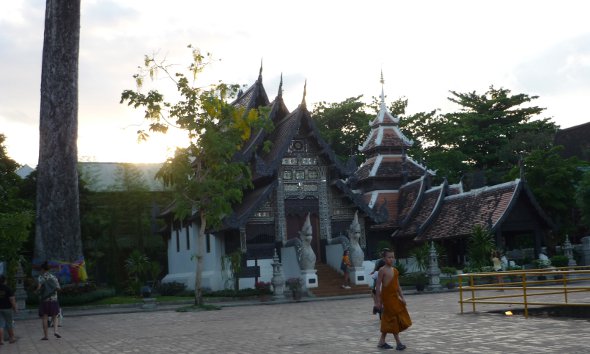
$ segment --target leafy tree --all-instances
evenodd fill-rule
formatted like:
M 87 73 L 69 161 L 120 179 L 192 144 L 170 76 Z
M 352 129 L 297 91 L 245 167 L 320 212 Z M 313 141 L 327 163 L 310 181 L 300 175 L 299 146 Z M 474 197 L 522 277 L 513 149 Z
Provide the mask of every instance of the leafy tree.
M 355 156 L 359 153 L 358 148 L 365 140 L 370 130 L 369 124 L 374 117 L 367 112 L 367 105 L 361 101 L 362 95 L 348 98 L 341 102 L 335 103 L 328 103 L 324 101 L 316 104 L 312 112 L 312 115 L 322 136 L 335 152 L 342 161 L 346 161 L 351 156 Z
M 580 162 L 576 157 L 565 159 L 559 154 L 563 147 L 558 146 L 547 150 L 534 150 L 528 156 L 524 158 L 524 171 L 527 182 L 536 198 L 541 206 L 549 215 L 558 226 L 562 235 L 571 232 L 575 226 L 572 217 L 572 211 L 575 206 L 575 202 L 576 186 L 583 173 L 578 169 Z M 512 178 L 517 178 L 520 172 L 518 167 L 514 167 L 509 176 Z M 553 244 L 557 241 L 553 239 Z
M 181 219 L 192 213 L 196 213 L 200 224 L 197 244 L 195 286 L 195 305 L 202 306 L 202 280 L 203 254 L 205 234 L 220 226 L 224 217 L 231 213 L 233 204 L 241 201 L 244 189 L 252 186 L 250 169 L 245 163 L 234 159 L 235 154 L 249 137 L 251 130 L 270 122 L 261 117 L 257 110 L 246 112 L 241 108 L 230 105 L 227 100 L 237 94 L 238 85 L 219 84 L 204 88 L 197 86 L 195 81 L 209 61 L 198 51 L 189 46 L 192 51 L 192 62 L 188 68 L 189 74 L 178 72 L 171 74 L 171 67 L 146 55 L 143 68 L 134 77 L 139 85 L 137 90 L 124 90 L 121 101 L 138 108 L 142 106 L 145 110 L 145 118 L 151 122 L 149 131 L 165 133 L 171 124 L 186 131 L 188 146 L 176 150 L 174 157 L 168 159 L 158 174 L 165 184 L 174 187 L 176 199 L 175 216 Z M 146 76 L 154 77 L 157 73 L 164 73 L 174 84 L 179 98 L 174 101 L 167 101 L 161 92 L 154 89 L 145 94 L 140 91 Z M 145 138 L 150 134 L 140 130 L 140 137 Z
M 358 147 L 362 145 L 366 139 L 371 129 L 370 124 L 380 109 L 380 98 L 372 97 L 372 102 L 368 104 L 361 101 L 363 95 L 348 98 L 341 102 L 329 103 L 323 101 L 315 105 L 312 114 L 318 128 L 322 136 L 335 152 L 338 157 L 343 161 L 347 160 L 351 157 L 356 157 L 357 164 L 364 160 L 364 156 L 359 155 Z M 402 97 L 393 101 L 388 105 L 388 109 L 391 114 L 400 117 L 400 127 L 405 119 L 405 112 L 408 102 L 406 98 Z
M 19 188 L 22 183 L 16 172 L 19 166 L 15 161 L 8 156 L 4 144 L 5 136 L 0 133 L 0 261 L 6 261 L 7 263 L 9 278 L 13 276 L 24 245 L 27 240 L 29 232 L 34 216 L 31 204 L 27 201 L 19 197 Z
M 504 181 L 508 172 L 518 162 L 519 156 L 527 154 L 536 149 L 543 149 L 551 147 L 553 136 L 558 127 L 547 118 L 536 120 L 531 120 L 542 113 L 544 109 L 536 106 L 526 106 L 537 97 L 520 94 L 512 95 L 508 89 L 495 89 L 492 85 L 487 92 L 482 95 L 475 92 L 461 93 L 450 91 L 453 96 L 448 99 L 461 107 L 458 112 L 436 115 L 432 113 L 411 117 L 405 127 L 410 130 L 412 138 L 419 140 L 424 151 L 425 163 L 432 169 L 439 170 L 439 175 L 455 180 L 464 175 L 468 177 L 468 183 L 478 176 L 485 176 L 489 185 Z
M 39 161 L 37 168 L 37 203 L 35 247 L 35 257 L 37 261 L 54 260 L 73 262 L 83 258 L 80 227 L 77 164 L 78 65 L 80 26 L 80 0 L 65 1 L 47 0 L 46 6 L 41 85 L 40 134 Z
M 120 164 L 115 171 L 113 184 L 106 187 L 104 191 L 96 192 L 89 190 L 95 188 L 97 181 L 97 171 L 94 167 L 80 164 L 80 202 L 82 237 L 84 242 L 87 259 L 88 272 L 98 281 L 105 281 L 119 290 L 125 287 L 125 273 L 121 271 L 127 259 L 132 251 L 137 250 L 147 256 L 155 262 L 165 262 L 166 253 L 162 238 L 153 235 L 154 228 L 152 214 L 152 208 L 156 205 L 166 205 L 170 203 L 170 193 L 150 191 L 147 183 L 140 169 L 133 164 Z
M 586 227 L 590 228 L 590 169 L 584 173 L 584 174 L 579 183 L 576 190 L 576 201 L 577 205 L 580 210 L 581 214 L 581 219 Z

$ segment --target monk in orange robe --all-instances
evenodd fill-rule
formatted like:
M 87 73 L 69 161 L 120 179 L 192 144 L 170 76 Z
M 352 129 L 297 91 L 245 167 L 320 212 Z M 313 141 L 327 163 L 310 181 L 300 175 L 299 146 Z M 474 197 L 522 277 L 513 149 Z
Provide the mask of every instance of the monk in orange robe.
M 401 341 L 399 337 L 399 333 L 410 327 L 412 323 L 406 308 L 406 302 L 399 284 L 399 273 L 393 266 L 395 258 L 393 251 L 386 251 L 384 255 L 385 265 L 379 271 L 376 284 L 377 300 L 377 306 L 382 308 L 381 325 L 380 329 L 381 335 L 378 345 L 379 348 L 386 349 L 392 349 L 393 347 L 384 341 L 387 333 L 392 333 L 396 341 L 396 350 L 403 350 L 407 347 Z

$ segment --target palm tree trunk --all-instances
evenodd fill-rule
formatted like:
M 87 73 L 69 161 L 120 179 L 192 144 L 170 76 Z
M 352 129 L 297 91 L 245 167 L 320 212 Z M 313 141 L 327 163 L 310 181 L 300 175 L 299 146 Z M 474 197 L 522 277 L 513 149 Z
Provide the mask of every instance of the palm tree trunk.
M 41 89 L 39 154 L 37 186 L 37 205 L 35 247 L 35 257 L 37 261 L 56 260 L 72 262 L 82 258 L 82 248 L 80 226 L 77 160 L 78 100 L 78 68 L 80 25 L 80 0 L 46 0 L 46 7 L 42 67 Z

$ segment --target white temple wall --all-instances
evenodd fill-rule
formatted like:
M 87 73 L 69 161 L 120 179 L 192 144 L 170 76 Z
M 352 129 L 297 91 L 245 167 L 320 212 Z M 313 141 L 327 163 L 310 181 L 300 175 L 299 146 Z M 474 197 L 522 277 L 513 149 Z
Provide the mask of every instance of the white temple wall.
M 185 284 L 189 290 L 194 290 L 195 280 L 197 244 L 197 240 L 199 229 L 196 223 L 192 223 L 188 228 L 188 246 L 187 244 L 186 227 L 184 227 L 177 232 L 173 230 L 167 244 L 168 266 L 169 272 L 162 280 L 163 283 L 172 282 L 177 282 Z M 221 257 L 224 250 L 224 245 L 221 239 L 210 234 L 205 236 L 205 239 L 203 243 L 204 249 L 202 280 L 202 289 L 221 290 L 225 288 L 225 281 L 222 276 Z

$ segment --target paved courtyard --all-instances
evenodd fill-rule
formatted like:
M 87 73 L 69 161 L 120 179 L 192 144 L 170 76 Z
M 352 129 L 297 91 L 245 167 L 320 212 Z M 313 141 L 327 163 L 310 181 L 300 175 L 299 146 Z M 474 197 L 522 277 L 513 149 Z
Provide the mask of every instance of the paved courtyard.
M 50 341 L 41 341 L 42 332 L 39 319 L 19 320 L 16 328 L 18 343 L 1 345 L 0 353 L 81 353 L 85 354 L 98 353 L 371 353 L 394 352 L 377 348 L 379 325 L 378 318 L 370 313 L 372 302 L 368 295 L 363 297 L 277 304 L 255 303 L 224 307 L 219 311 L 185 312 L 165 311 L 122 313 L 107 311 L 103 314 L 84 312 L 66 314 L 61 332 L 63 338 L 57 339 L 51 335 Z M 590 321 L 583 319 L 563 319 L 498 315 L 484 312 L 460 314 L 457 291 L 431 294 L 407 295 L 408 306 L 414 325 L 401 335 L 407 347 L 407 353 L 590 353 Z

